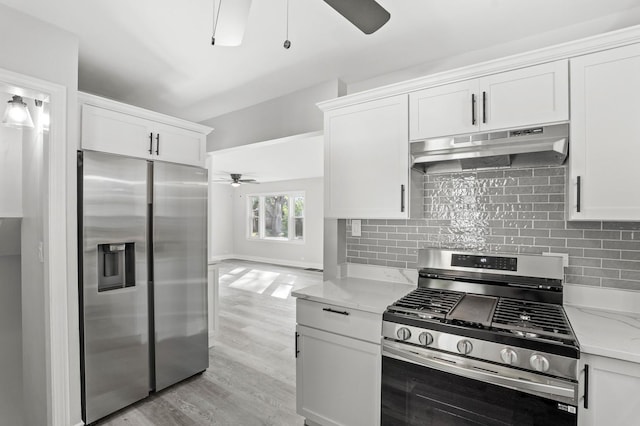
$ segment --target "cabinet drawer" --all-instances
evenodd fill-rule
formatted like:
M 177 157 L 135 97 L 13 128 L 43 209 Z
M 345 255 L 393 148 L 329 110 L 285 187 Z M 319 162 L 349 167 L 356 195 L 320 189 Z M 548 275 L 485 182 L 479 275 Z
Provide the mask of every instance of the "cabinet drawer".
M 296 303 L 297 311 L 297 324 L 322 330 L 379 344 L 381 339 L 381 329 L 382 319 L 381 315 L 335 305 L 311 301 L 302 299 L 298 299 Z

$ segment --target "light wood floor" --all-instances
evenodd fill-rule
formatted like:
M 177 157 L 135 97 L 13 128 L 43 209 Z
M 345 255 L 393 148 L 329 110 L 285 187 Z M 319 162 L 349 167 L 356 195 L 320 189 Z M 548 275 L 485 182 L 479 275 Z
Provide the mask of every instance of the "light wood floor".
M 209 350 L 209 369 L 204 373 L 154 395 L 99 422 L 101 426 L 123 426 L 208 425 L 241 426 L 265 425 L 282 426 L 303 426 L 303 418 L 295 414 L 295 360 L 294 355 L 295 299 L 289 296 L 291 290 L 322 282 L 322 272 L 233 260 L 224 262 L 220 267 L 220 303 L 219 328 L 215 346 Z

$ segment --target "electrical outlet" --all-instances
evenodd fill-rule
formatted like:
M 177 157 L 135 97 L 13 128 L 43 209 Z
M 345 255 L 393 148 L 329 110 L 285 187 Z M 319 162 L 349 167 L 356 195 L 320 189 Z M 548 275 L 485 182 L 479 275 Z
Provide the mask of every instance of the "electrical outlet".
M 569 255 L 566 253 L 558 253 L 548 252 L 544 252 L 543 255 L 548 256 L 562 257 L 563 259 L 563 265 L 564 267 L 568 267 L 569 265 Z
M 360 237 L 361 235 L 361 220 L 355 220 L 355 219 L 351 221 L 352 232 L 351 230 L 351 232 L 353 237 Z

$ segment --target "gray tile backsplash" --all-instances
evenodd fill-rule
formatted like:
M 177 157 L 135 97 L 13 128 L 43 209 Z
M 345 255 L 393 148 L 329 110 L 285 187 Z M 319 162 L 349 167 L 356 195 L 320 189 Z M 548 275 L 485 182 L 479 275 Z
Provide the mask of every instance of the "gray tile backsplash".
M 424 219 L 400 220 L 362 220 L 362 236 L 354 238 L 351 234 L 351 221 L 347 221 L 347 262 L 413 269 L 417 266 L 417 248 L 429 247 L 449 248 L 500 253 L 569 253 L 569 266 L 566 270 L 566 283 L 636 290 L 640 292 L 640 222 L 566 222 L 565 217 L 565 166 L 528 168 L 424 175 Z

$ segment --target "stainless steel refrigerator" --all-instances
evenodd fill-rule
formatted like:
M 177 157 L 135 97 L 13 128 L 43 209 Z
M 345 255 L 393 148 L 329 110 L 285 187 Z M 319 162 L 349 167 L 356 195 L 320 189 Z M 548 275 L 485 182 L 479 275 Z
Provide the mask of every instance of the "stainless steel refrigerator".
M 158 391 L 205 370 L 208 366 L 206 219 L 207 211 L 207 171 L 201 168 L 155 161 L 149 161 L 96 152 L 78 152 L 79 262 L 81 337 L 82 394 L 83 420 L 88 424 L 146 397 L 153 391 Z

